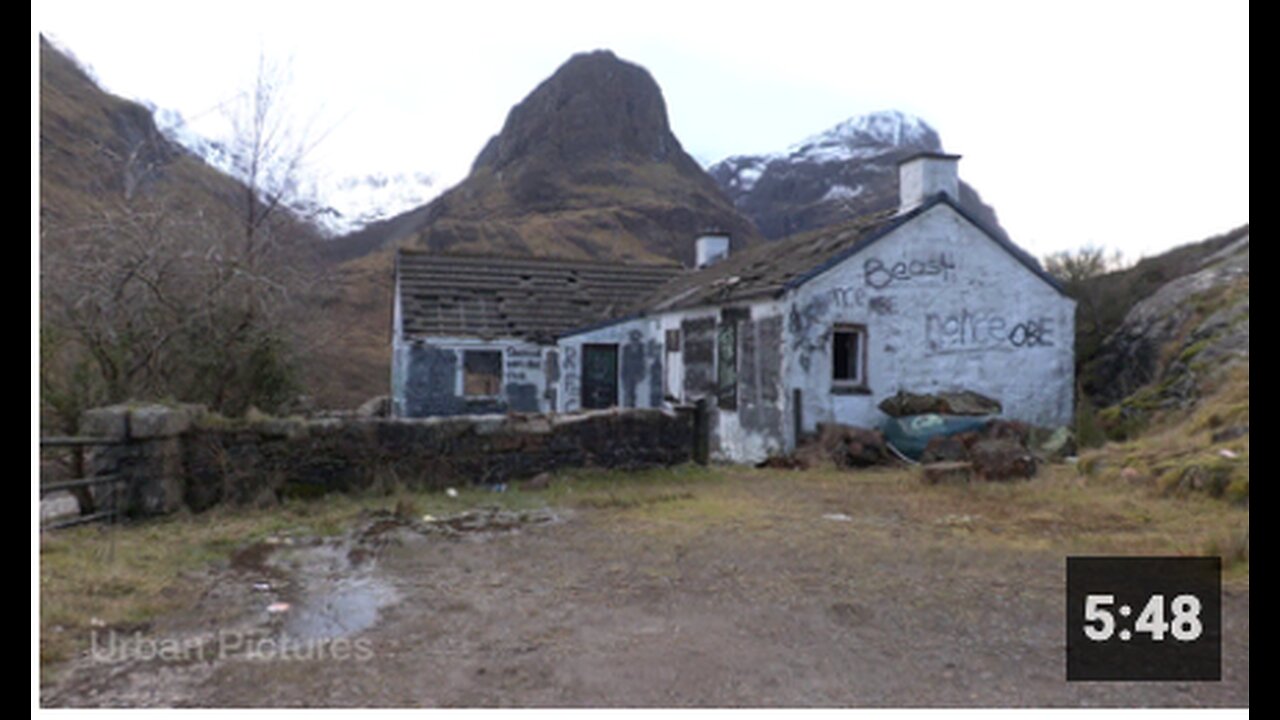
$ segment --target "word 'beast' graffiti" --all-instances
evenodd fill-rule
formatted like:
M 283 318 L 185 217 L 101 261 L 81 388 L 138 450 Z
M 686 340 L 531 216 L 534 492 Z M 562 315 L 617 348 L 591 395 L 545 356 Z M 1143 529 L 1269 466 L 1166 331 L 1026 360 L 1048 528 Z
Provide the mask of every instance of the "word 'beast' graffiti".
M 896 282 L 909 281 L 918 277 L 941 276 L 945 281 L 953 278 L 952 272 L 957 268 L 953 255 L 947 253 L 940 253 L 921 259 L 904 260 L 889 265 L 877 258 L 867 259 L 864 264 L 864 281 L 867 286 L 876 289 L 883 289 Z
M 999 314 L 977 311 L 964 310 L 947 315 L 929 314 L 925 317 L 927 347 L 932 354 L 939 354 L 1053 346 L 1053 319 L 1045 317 L 1033 318 L 1014 324 Z

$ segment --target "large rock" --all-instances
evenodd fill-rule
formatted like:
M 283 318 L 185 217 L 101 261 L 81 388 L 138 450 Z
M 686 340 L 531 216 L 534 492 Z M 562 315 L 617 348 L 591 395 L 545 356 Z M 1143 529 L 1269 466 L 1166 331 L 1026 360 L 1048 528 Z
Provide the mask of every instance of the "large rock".
M 970 455 L 970 446 L 980 437 L 975 433 L 962 433 L 954 435 L 940 435 L 930 439 L 920 459 L 921 462 L 926 464 L 935 463 L 967 461 Z
M 1070 428 L 1063 426 L 1053 431 L 1048 438 L 1039 444 L 1039 450 L 1045 457 L 1053 459 L 1060 459 L 1077 454 L 1077 447 L 1075 437 Z
M 819 423 L 817 436 L 797 450 L 796 456 L 804 465 L 812 467 L 832 462 L 837 468 L 866 467 L 890 462 L 892 458 L 880 431 L 853 426 L 825 423 Z
M 978 479 L 992 481 L 1002 481 L 1032 478 L 1036 471 L 1036 459 L 1021 443 L 1006 438 L 981 440 L 975 443 L 971 450 L 971 461 Z
M 895 395 L 882 401 L 878 406 L 881 411 L 892 417 L 932 414 L 953 415 L 998 415 L 1003 411 L 1000 402 L 972 391 L 946 392 L 930 394 L 917 394 L 905 391 L 900 391 Z

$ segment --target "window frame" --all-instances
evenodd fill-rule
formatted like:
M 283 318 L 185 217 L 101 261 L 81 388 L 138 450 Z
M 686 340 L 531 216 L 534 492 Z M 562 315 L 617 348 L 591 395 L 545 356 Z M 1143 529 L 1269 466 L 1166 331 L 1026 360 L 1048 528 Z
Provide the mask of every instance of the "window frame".
M 832 328 L 830 345 L 831 351 L 831 388 L 833 394 L 870 394 L 867 368 L 868 352 L 868 332 L 866 324 L 848 323 L 835 323 Z M 854 353 L 855 367 L 855 376 L 851 378 L 837 378 L 838 367 L 836 363 L 837 338 L 841 335 L 852 335 L 856 337 L 857 346 Z

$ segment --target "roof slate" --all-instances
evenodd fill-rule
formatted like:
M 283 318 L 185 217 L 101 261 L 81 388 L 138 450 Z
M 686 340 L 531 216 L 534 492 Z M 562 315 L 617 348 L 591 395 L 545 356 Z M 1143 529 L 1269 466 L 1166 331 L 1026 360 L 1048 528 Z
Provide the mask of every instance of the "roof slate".
M 841 224 L 812 231 L 774 242 L 757 245 L 734 255 L 708 268 L 682 273 L 630 308 L 626 314 L 634 316 L 779 296 L 785 291 L 800 285 L 868 247 L 897 228 L 940 204 L 945 204 L 981 230 L 1016 259 L 1060 293 L 1066 294 L 1059 282 L 1045 271 L 1031 255 L 1012 243 L 1001 238 L 944 194 L 938 194 L 916 208 L 899 215 L 895 209 L 864 215 Z
M 746 249 L 702 270 L 686 270 L 677 265 L 626 265 L 608 262 L 431 254 L 401 249 L 397 261 L 406 336 L 509 337 L 545 342 L 638 317 L 676 310 L 715 306 L 779 296 L 844 261 L 935 206 L 944 203 L 983 232 L 1036 275 L 1065 296 L 1064 288 L 1030 254 L 993 232 L 944 194 L 938 194 L 913 210 L 899 214 L 896 209 L 865 215 L 844 223 Z
M 566 331 L 618 315 L 680 272 L 679 265 L 623 265 L 618 263 L 525 257 L 519 258 L 435 254 L 401 248 L 397 255 L 396 270 L 400 292 L 403 329 L 405 336 L 475 337 L 489 339 L 503 337 L 543 343 Z

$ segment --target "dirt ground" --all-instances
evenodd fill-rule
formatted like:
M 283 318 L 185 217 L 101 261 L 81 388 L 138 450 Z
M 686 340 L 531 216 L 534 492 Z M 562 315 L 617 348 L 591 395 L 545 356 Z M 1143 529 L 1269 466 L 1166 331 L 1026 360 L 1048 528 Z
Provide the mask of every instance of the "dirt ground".
M 41 690 L 43 706 L 1188 706 L 1249 706 L 1249 589 L 1247 571 L 1225 583 L 1223 681 L 1198 683 L 1066 683 L 1064 651 L 1064 559 L 1067 554 L 1193 552 L 1199 539 L 1177 537 L 1182 508 L 1134 501 L 1129 493 L 1098 498 L 1060 478 L 984 490 L 923 486 L 905 471 L 849 474 L 746 470 L 679 477 L 610 490 L 564 482 L 543 493 L 511 492 L 497 498 L 516 515 L 490 515 L 451 527 L 389 512 L 360 514 L 340 538 L 277 535 L 239 548 L 230 561 L 191 579 L 206 588 L 194 607 L 137 628 L 101 628 L 122 640 L 116 652 L 100 637 L 95 651 L 63 663 Z M 289 603 L 283 612 L 267 612 L 271 603 Z

